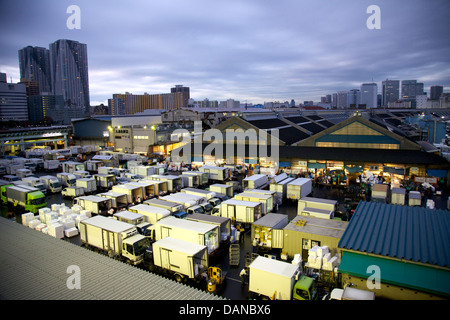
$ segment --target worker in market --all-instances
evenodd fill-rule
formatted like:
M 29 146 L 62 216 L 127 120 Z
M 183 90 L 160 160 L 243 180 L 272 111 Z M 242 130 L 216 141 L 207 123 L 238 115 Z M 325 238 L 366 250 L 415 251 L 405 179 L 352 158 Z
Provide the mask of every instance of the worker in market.
M 241 271 L 240 273 L 241 283 L 241 287 L 244 287 L 246 283 L 247 271 L 245 266 Z

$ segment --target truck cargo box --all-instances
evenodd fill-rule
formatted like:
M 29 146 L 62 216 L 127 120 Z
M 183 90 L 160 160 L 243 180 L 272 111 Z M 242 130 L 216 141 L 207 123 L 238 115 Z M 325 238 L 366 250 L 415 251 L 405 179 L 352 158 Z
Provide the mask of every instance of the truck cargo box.
M 291 200 L 297 200 L 304 197 L 308 196 L 312 191 L 312 179 L 306 178 L 298 178 L 293 181 L 289 182 L 287 185 L 286 197 Z
M 171 216 L 171 212 L 169 210 L 157 207 L 155 207 L 145 204 L 139 204 L 128 208 L 129 211 L 134 212 L 140 214 L 144 216 L 144 221 L 149 223 L 154 224 L 158 221 L 164 218 Z
M 288 215 L 272 213 L 269 213 L 256 221 L 252 224 L 251 231 L 251 237 L 252 241 L 256 241 L 259 246 L 267 248 L 283 248 L 283 242 L 284 234 L 283 229 L 288 223 Z
M 337 205 L 338 202 L 335 200 L 327 199 L 312 197 L 302 197 L 298 202 L 298 209 L 297 214 L 300 215 L 304 207 L 326 210 L 330 211 L 334 213 L 336 209 Z

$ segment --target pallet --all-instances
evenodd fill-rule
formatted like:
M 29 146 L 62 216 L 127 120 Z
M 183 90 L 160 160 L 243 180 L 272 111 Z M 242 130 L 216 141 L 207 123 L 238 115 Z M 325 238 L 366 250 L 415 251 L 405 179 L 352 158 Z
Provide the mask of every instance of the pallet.
M 229 254 L 229 265 L 232 266 L 237 266 L 239 265 L 240 255 L 240 248 L 239 244 L 232 244 L 230 245 Z

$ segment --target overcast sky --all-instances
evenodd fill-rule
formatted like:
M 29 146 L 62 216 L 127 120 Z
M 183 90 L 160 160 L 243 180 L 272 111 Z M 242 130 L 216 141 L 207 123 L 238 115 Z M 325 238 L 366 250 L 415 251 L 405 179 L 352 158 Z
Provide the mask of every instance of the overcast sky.
M 49 44 L 59 39 L 68 39 L 87 43 L 91 104 L 105 103 L 115 93 L 167 93 L 176 83 L 190 87 L 192 99 L 225 100 L 229 98 L 256 104 L 268 101 L 289 101 L 293 98 L 297 104 L 307 100 L 319 101 L 321 96 L 342 90 L 357 88 L 364 82 L 377 82 L 380 91 L 381 81 L 387 78 L 401 80 L 417 79 L 425 84 L 425 92 L 432 85 L 443 85 L 446 91 L 450 91 L 450 0 L 225 0 L 150 0 L 120 1 L 38 0 L 0 0 L 0 72 L 7 72 L 8 81 L 19 82 L 18 50 L 29 45 L 49 48 Z M 65 12 L 70 5 L 78 5 L 81 11 L 81 29 L 68 29 L 66 23 L 71 14 Z M 380 7 L 381 29 L 368 29 L 366 22 L 373 15 L 366 11 L 371 4 Z

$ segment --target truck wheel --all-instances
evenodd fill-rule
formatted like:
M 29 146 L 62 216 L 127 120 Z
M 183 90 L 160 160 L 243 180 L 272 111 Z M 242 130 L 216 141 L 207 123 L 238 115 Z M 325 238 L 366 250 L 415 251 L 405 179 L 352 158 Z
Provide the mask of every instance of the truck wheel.
M 183 280 L 183 276 L 179 274 L 176 274 L 175 277 L 176 282 L 181 283 Z

